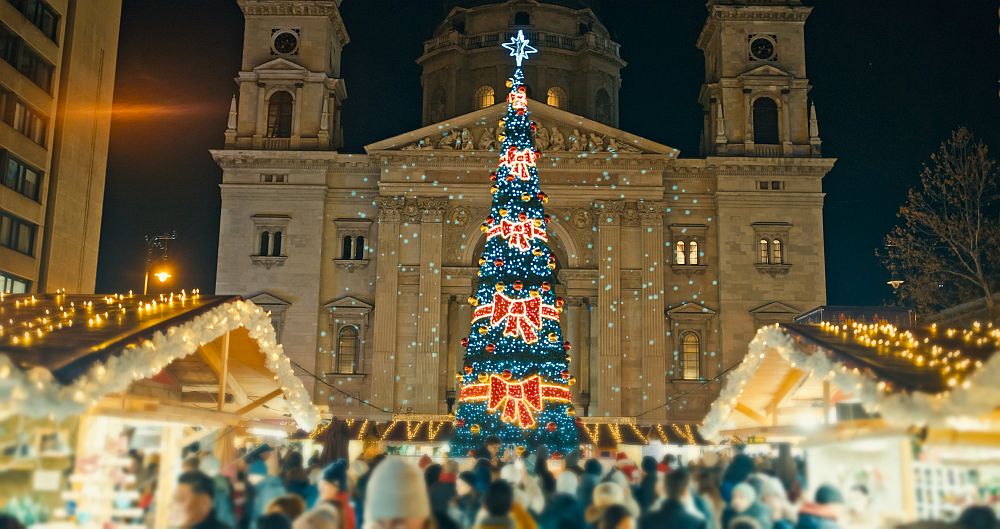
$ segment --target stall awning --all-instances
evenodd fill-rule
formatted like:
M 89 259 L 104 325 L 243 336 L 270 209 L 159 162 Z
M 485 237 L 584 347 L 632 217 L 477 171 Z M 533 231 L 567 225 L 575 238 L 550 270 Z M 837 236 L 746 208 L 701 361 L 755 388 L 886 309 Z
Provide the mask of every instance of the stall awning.
M 245 418 L 268 419 L 290 416 L 302 429 L 311 430 L 320 416 L 277 341 L 268 313 L 252 303 L 230 296 L 205 296 L 195 293 L 157 296 L 55 294 L 0 296 L 0 417 L 15 415 L 62 418 L 99 407 L 128 412 L 204 419 L 213 417 L 229 422 Z
M 976 421 L 979 429 L 991 429 L 993 413 L 1000 406 L 1000 331 L 988 323 L 967 329 L 948 329 L 932 326 L 920 329 L 902 330 L 888 324 L 822 323 L 817 325 L 781 324 L 762 328 L 750 345 L 744 361 L 727 375 L 719 396 L 712 405 L 700 431 L 709 440 L 721 440 L 722 432 L 766 430 L 786 435 L 798 428 L 800 432 L 829 419 L 831 406 L 840 403 L 857 403 L 892 427 L 931 426 L 955 427 L 964 422 Z

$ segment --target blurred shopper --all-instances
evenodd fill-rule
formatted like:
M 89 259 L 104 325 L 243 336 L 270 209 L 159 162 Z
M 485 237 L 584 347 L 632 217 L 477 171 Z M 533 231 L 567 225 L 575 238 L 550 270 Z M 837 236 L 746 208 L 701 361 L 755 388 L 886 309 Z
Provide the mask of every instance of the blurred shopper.
M 179 477 L 177 486 L 174 493 L 173 503 L 170 514 L 171 525 L 184 529 L 229 529 L 229 526 L 216 519 L 213 502 L 213 497 L 215 493 L 215 486 L 213 481 L 209 476 L 199 471 L 195 470 L 185 472 Z
M 682 467 L 668 473 L 664 479 L 667 498 L 659 508 L 642 517 L 640 524 L 641 529 L 706 529 L 706 522 L 689 511 L 686 506 L 690 498 L 691 477 L 687 469 Z
M 374 467 L 366 486 L 364 512 L 364 529 L 434 529 L 434 524 L 425 482 L 418 468 L 399 458 L 387 458 Z

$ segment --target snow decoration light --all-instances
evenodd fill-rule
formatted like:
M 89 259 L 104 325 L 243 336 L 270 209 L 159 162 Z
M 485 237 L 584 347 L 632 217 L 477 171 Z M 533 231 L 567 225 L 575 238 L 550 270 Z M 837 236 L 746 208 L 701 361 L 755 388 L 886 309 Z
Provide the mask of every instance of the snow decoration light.
M 498 123 L 497 138 L 501 142 L 497 170 L 491 174 L 492 207 L 481 228 L 486 239 L 478 273 L 478 288 L 468 302 L 474 307 L 470 335 L 460 341 L 466 349 L 464 364 L 456 376 L 460 388 L 451 453 L 465 454 L 481 445 L 486 435 L 497 435 L 505 446 L 520 446 L 529 451 L 543 444 L 550 454 L 567 454 L 578 449 L 579 442 L 569 386 L 575 381 L 568 369 L 569 343 L 564 341 L 559 321 L 564 301 L 556 297 L 552 286 L 557 263 L 548 246 L 547 226 L 549 219 L 543 208 L 549 197 L 539 189 L 537 162 L 540 156 L 533 143 L 532 130 L 537 127 L 531 121 L 523 72 L 519 66 L 508 81 L 507 113 Z M 506 46 L 520 63 L 533 51 L 521 33 Z
M 768 354 L 776 354 L 796 368 L 827 381 L 840 390 L 858 400 L 869 413 L 877 413 L 891 426 L 946 426 L 957 418 L 981 418 L 1000 406 L 1000 331 L 989 325 L 974 324 L 970 330 L 945 330 L 944 334 L 959 335 L 968 343 L 983 347 L 992 347 L 995 351 L 986 362 L 964 358 L 960 350 L 943 348 L 927 341 L 913 339 L 910 333 L 898 330 L 891 326 L 845 325 L 824 323 L 819 326 L 827 333 L 839 333 L 868 348 L 909 360 L 916 366 L 927 365 L 931 358 L 951 358 L 955 365 L 945 362 L 935 365 L 946 378 L 958 368 L 964 376 L 960 379 L 945 378 L 950 389 L 940 393 L 895 390 L 884 380 L 880 380 L 860 370 L 832 360 L 823 347 L 813 351 L 805 351 L 777 324 L 759 329 L 742 362 L 726 378 L 719 396 L 713 403 L 700 429 L 702 436 L 711 441 L 718 442 L 741 393 Z M 918 361 L 921 351 L 931 355 Z M 963 367 L 966 360 L 971 361 L 971 367 Z M 941 332 L 932 327 L 932 332 Z
M 530 41 L 524 37 L 523 30 L 518 30 L 518 33 L 516 37 L 512 37 L 510 42 L 502 44 L 502 46 L 510 51 L 510 56 L 514 57 L 518 68 L 520 68 L 523 60 L 529 58 L 528 55 L 537 52 L 537 50 L 529 44 Z
M 212 308 L 186 322 L 155 333 L 151 338 L 91 366 L 86 373 L 66 385 L 59 384 L 49 370 L 38 366 L 25 371 L 14 365 L 6 355 L 0 354 L 0 417 L 18 414 L 33 417 L 52 417 L 58 420 L 83 413 L 107 395 L 126 391 L 133 382 L 153 377 L 173 362 L 195 353 L 200 345 L 212 342 L 226 333 L 243 327 L 259 346 L 266 367 L 275 377 L 277 383 L 282 390 L 292 417 L 302 430 L 311 431 L 319 422 L 320 416 L 301 381 L 295 374 L 277 339 L 268 313 L 250 301 L 238 300 Z M 137 307 L 138 312 L 153 310 L 154 301 Z M 107 297 L 105 302 L 114 303 L 125 297 Z

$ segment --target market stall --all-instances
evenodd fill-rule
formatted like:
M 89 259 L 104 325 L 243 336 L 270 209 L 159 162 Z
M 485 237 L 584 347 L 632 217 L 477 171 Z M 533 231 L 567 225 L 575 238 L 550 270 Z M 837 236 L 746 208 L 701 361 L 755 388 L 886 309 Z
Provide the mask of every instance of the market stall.
M 729 373 L 700 430 L 710 441 L 755 441 L 791 443 L 804 450 L 810 489 L 828 481 L 848 490 L 867 491 L 872 511 L 886 521 L 928 519 L 953 519 L 962 506 L 974 501 L 991 501 L 1000 482 L 1000 474 L 981 464 L 1000 458 L 1000 331 L 988 324 L 975 324 L 969 329 L 928 328 L 901 330 L 889 324 L 779 324 L 760 329 L 742 363 Z
M 223 463 L 234 456 L 233 440 L 238 434 L 315 428 L 320 416 L 277 341 L 267 312 L 237 297 L 205 296 L 196 293 L 147 297 L 128 295 L 25 295 L 0 297 L 0 481 L 3 485 L 0 498 L 31 498 L 49 517 L 87 526 L 107 525 L 167 527 L 166 508 L 145 513 L 137 500 L 147 483 L 156 483 L 154 505 L 169 505 L 183 447 L 197 441 L 213 447 Z

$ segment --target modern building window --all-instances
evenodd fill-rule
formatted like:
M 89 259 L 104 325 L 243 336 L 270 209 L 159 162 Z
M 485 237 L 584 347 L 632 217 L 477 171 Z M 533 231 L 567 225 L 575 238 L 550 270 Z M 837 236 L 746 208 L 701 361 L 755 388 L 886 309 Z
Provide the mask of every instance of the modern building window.
M 517 26 L 521 26 L 530 25 L 530 13 L 522 11 L 515 13 L 514 18 L 513 25 Z
M 259 238 L 258 256 L 265 256 L 269 255 L 270 243 L 270 231 L 261 231 Z
M 0 87 L 0 119 L 39 145 L 45 145 L 47 133 L 48 118 L 34 110 L 14 94 Z
M 565 109 L 568 103 L 568 94 L 562 87 L 555 86 L 548 89 L 547 94 L 547 105 L 563 109 Z
M 351 374 L 356 373 L 358 352 L 360 348 L 360 342 L 358 330 L 355 326 L 349 325 L 342 327 L 338 335 L 337 346 L 337 354 L 335 366 L 335 372 L 343 374 Z
M 27 19 L 45 35 L 54 42 L 57 40 L 57 34 L 60 16 L 52 7 L 42 0 L 8 0 L 8 2 L 21 12 Z
M 54 66 L 41 57 L 36 51 L 31 48 L 16 34 L 6 26 L 0 24 L 0 58 L 7 62 L 35 84 L 47 91 L 51 89 Z
M 696 240 L 689 243 L 689 253 L 688 264 L 693 265 L 699 264 L 699 246 Z
M 676 244 L 675 255 L 675 263 L 681 265 L 686 264 L 686 254 L 685 249 L 686 247 L 685 242 L 679 240 Z
M 610 94 L 603 88 L 597 91 L 595 102 L 596 120 L 606 124 L 610 124 L 612 117 L 612 104 Z
M 8 152 L 0 151 L 0 180 L 4 186 L 12 189 L 25 196 L 34 200 L 38 200 L 42 173 L 12 155 Z
M 6 247 L 27 255 L 34 255 L 34 246 L 37 229 L 37 225 L 19 217 L 0 211 L 0 246 Z
M 699 379 L 701 375 L 700 368 L 700 363 L 701 349 L 699 336 L 693 332 L 688 332 L 682 335 L 682 354 L 681 358 L 682 378 L 686 380 L 695 380 Z
M 775 145 L 780 143 L 779 135 L 778 116 L 778 109 L 775 100 L 768 97 L 760 97 L 753 102 L 753 108 L 752 113 L 754 142 L 758 144 L 766 144 Z
M 770 264 L 770 256 L 769 243 L 767 239 L 760 239 L 758 245 L 759 243 L 759 262 L 763 264 Z
M 292 95 L 286 91 L 279 91 L 271 95 L 268 102 L 267 127 L 266 134 L 268 138 L 290 138 L 292 126 L 293 104 Z
M 783 264 L 782 245 L 782 241 L 779 239 L 775 239 L 772 241 L 771 262 L 773 264 Z
M 25 279 L 0 271 L 0 292 L 11 294 L 21 294 L 30 292 L 31 282 Z
M 485 108 L 495 104 L 495 92 L 493 87 L 489 86 L 481 86 L 475 90 L 475 96 L 474 94 L 476 108 L 479 109 Z

